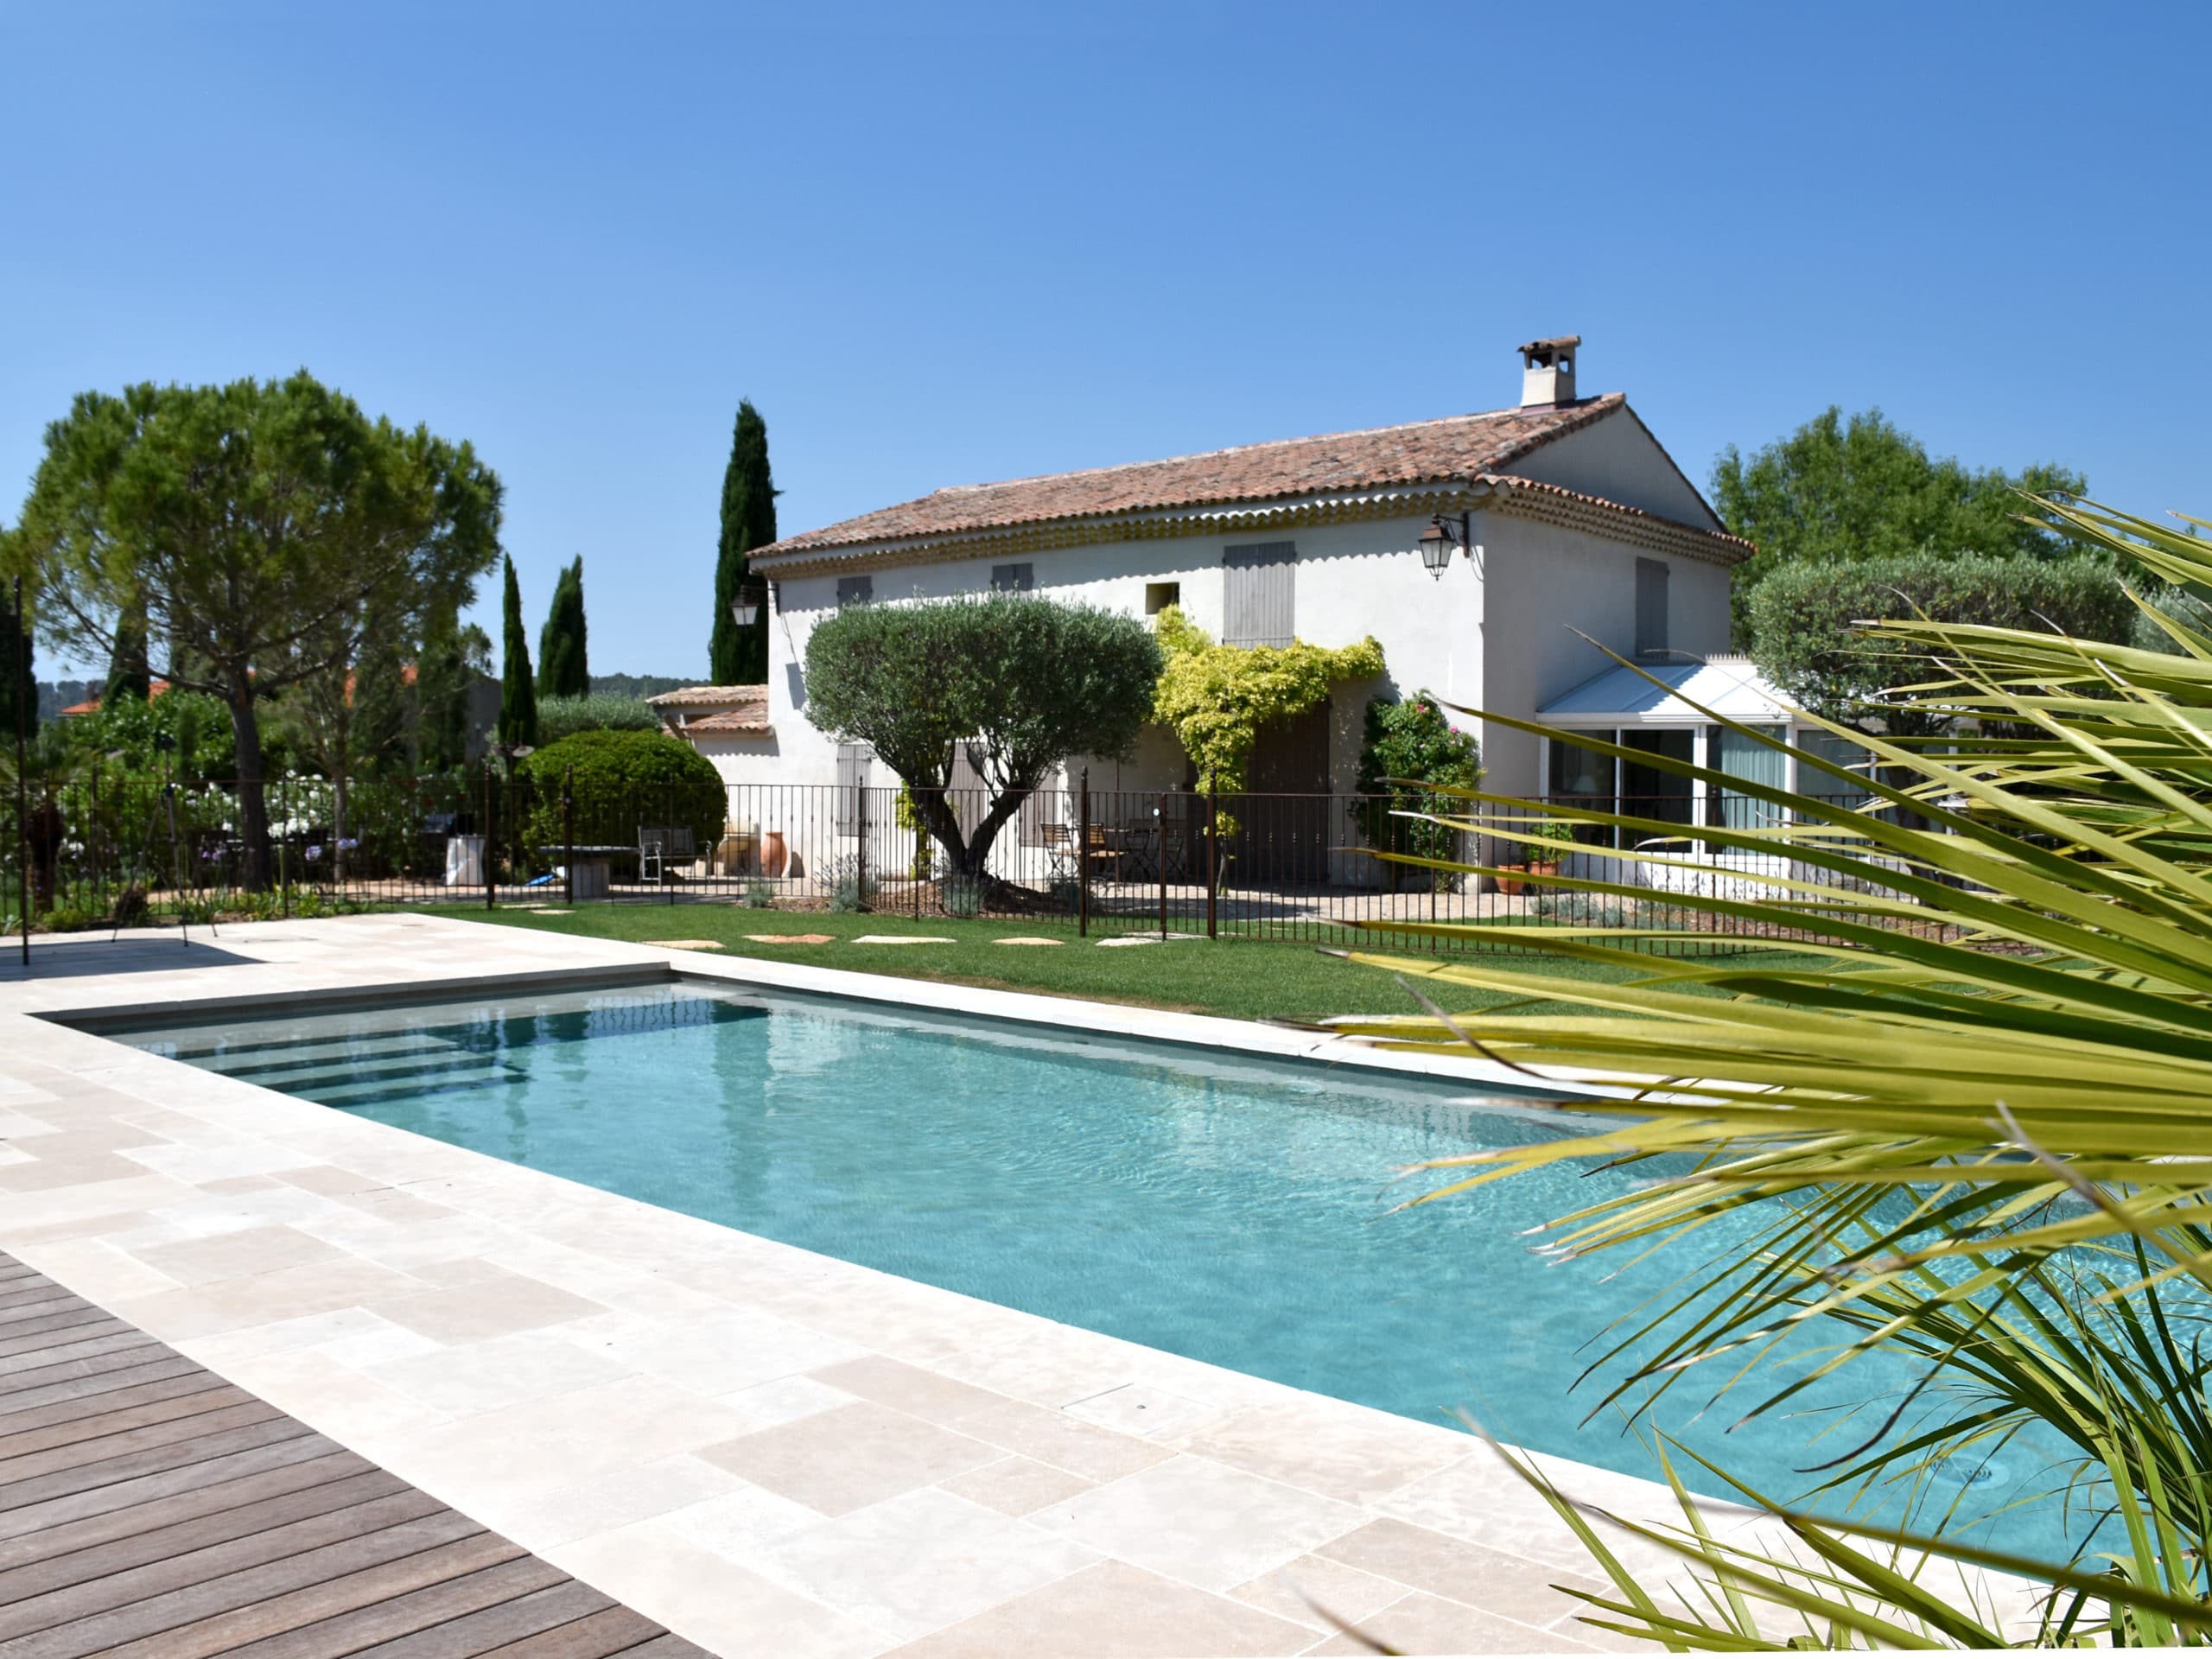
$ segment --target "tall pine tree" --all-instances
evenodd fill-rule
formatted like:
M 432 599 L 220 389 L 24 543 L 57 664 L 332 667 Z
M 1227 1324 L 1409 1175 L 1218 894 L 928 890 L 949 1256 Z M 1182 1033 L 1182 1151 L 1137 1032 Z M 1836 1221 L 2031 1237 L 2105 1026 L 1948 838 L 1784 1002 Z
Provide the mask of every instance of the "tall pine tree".
M 127 696 L 145 702 L 150 695 L 148 632 L 143 605 L 126 611 L 118 620 L 114 644 L 102 696 L 103 704 L 111 705 Z
M 589 694 L 589 677 L 587 662 L 586 625 L 582 587 L 582 559 L 580 554 L 559 575 L 541 639 L 537 681 L 537 694 L 542 697 L 580 697 Z
M 748 400 L 741 401 L 723 486 L 721 506 L 721 532 L 709 651 L 710 678 L 717 684 L 759 684 L 767 675 L 767 607 L 764 603 L 751 628 L 739 629 L 730 611 L 748 576 L 750 553 L 777 540 L 774 486 L 771 474 L 766 423 Z
M 511 556 L 503 556 L 505 589 L 503 626 L 502 691 L 497 732 L 500 747 L 536 747 L 537 727 L 536 699 L 518 583 Z

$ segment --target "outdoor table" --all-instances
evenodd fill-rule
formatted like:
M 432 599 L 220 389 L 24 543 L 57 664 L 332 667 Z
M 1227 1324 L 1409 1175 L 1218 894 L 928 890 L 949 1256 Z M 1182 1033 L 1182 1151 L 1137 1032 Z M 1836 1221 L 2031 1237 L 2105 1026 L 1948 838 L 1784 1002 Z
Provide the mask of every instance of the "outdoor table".
M 579 844 L 572 846 L 551 846 L 543 849 L 550 855 L 559 855 L 569 872 L 569 896 L 577 900 L 606 897 L 609 890 L 612 858 L 620 855 L 636 855 L 638 848 L 623 844 Z
M 1121 880 L 1143 879 L 1159 873 L 1157 849 L 1159 832 L 1156 827 L 1135 826 L 1108 829 L 1103 832 L 1106 849 L 1117 855 L 1116 877 Z

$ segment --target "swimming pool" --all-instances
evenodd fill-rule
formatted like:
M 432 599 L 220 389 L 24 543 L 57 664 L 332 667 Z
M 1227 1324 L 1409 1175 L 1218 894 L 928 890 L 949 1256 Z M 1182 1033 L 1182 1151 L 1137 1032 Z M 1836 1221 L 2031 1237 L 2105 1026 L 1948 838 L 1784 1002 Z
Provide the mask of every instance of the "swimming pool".
M 1421 1160 L 1567 1132 L 1560 1119 L 1459 1083 L 1264 1058 L 689 979 L 638 986 L 244 1018 L 109 1033 L 137 1047 L 601 1189 L 1160 1349 L 1432 1422 L 1461 1408 L 1506 1440 L 1645 1476 L 1656 1466 L 1616 1419 L 1584 1426 L 1597 1390 L 1575 1385 L 1607 1324 L 1695 1262 L 1552 1264 L 1530 1253 L 1526 1232 L 1631 1178 L 1554 1168 L 1408 1212 L 1395 1172 Z M 1770 1496 L 1793 1497 L 1808 1483 L 1801 1471 L 1859 1437 L 1808 1445 L 1838 1405 L 1902 1390 L 1911 1378 L 1902 1364 L 1876 1355 L 1856 1363 L 1783 1415 L 1726 1432 L 1749 1393 L 1700 1418 L 1707 1390 L 1677 1389 L 1656 1421 Z M 1981 1509 L 2016 1503 L 2043 1484 L 2042 1462 L 2015 1446 L 1964 1494 Z M 2048 1505 L 2012 1510 L 1997 1535 L 2012 1545 L 2056 1545 Z

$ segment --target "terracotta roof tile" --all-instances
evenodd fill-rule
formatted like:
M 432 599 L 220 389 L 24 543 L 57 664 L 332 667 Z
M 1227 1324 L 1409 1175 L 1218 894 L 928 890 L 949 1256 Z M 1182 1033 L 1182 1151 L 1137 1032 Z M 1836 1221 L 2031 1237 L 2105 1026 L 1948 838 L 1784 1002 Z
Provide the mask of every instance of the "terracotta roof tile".
M 1624 395 L 1614 393 L 1565 405 L 1520 408 L 1384 428 L 1266 442 L 1163 460 L 952 488 L 789 537 L 755 551 L 756 558 L 1075 518 L 1477 478 L 1510 464 L 1545 442 L 1624 408 Z
M 721 708 L 756 703 L 765 708 L 767 697 L 766 684 L 741 684 L 727 686 L 704 685 L 680 688 L 650 696 L 644 700 L 654 707 L 675 709 L 695 707 Z
M 698 733 L 745 732 L 766 733 L 771 730 L 765 705 L 757 709 L 730 710 L 686 720 L 680 730 L 681 734 L 688 735 Z

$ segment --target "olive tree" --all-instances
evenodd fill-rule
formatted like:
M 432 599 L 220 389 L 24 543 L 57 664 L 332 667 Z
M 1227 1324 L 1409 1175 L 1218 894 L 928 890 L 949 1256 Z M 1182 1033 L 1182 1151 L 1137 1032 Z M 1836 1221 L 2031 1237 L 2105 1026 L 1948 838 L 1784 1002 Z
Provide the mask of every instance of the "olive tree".
M 67 656 L 97 661 L 143 632 L 156 673 L 176 687 L 213 694 L 228 706 L 235 738 L 239 829 L 248 885 L 267 886 L 270 861 L 258 705 L 275 691 L 350 666 L 371 629 L 420 636 L 412 620 L 427 608 L 464 602 L 498 555 L 501 486 L 468 446 L 366 416 L 355 403 L 301 372 L 279 383 L 243 379 L 217 387 L 134 385 L 118 395 L 80 393 L 66 417 L 52 423 L 14 545 L 36 593 L 39 628 Z
M 1915 620 L 2048 631 L 2096 639 L 2128 639 L 2138 610 L 2110 562 L 2094 554 L 2055 558 L 1923 555 L 1783 567 L 1761 582 L 1750 604 L 1751 654 L 1764 675 L 1796 704 L 1846 723 L 1878 719 L 1896 735 L 1931 735 L 1948 724 L 1931 700 L 1883 695 L 1929 678 L 1934 668 L 1925 645 L 1866 631 L 1870 621 Z
M 1124 756 L 1149 715 L 1163 658 L 1151 631 L 1137 618 L 1018 593 L 997 592 L 940 601 L 851 606 L 816 626 L 806 647 L 806 680 L 810 719 L 841 741 L 867 744 L 906 785 L 916 817 L 944 851 L 956 874 L 981 878 L 992 842 L 1048 772 L 1071 755 Z M 966 830 L 946 797 L 957 749 L 963 747 L 988 794 L 982 817 Z

